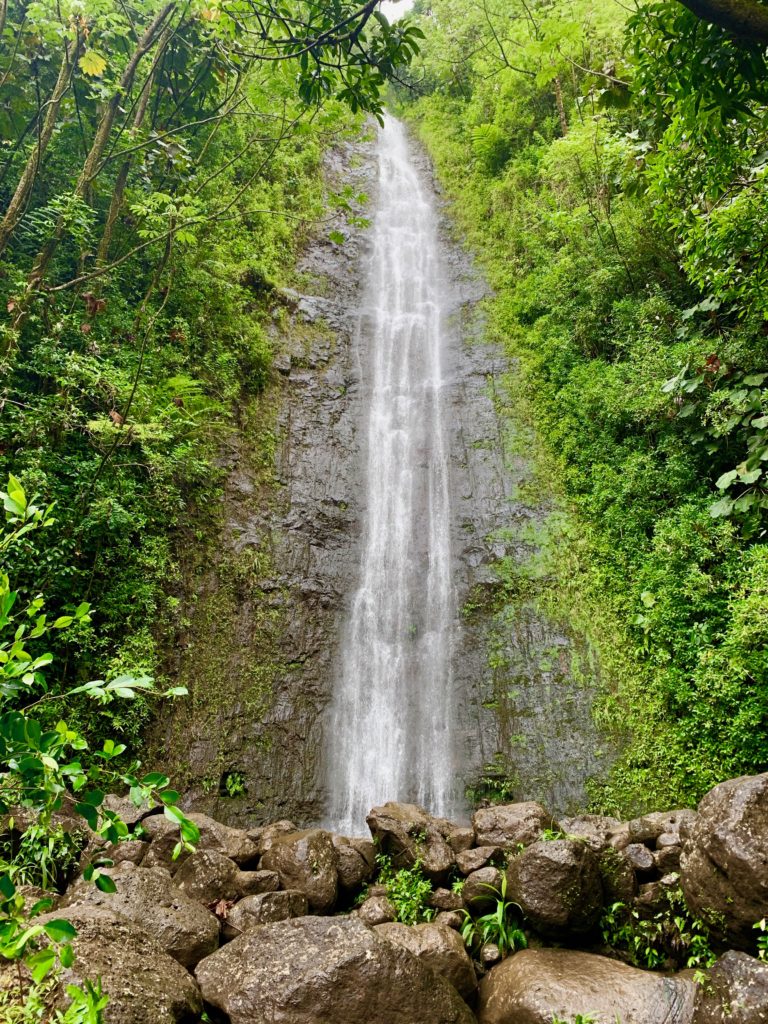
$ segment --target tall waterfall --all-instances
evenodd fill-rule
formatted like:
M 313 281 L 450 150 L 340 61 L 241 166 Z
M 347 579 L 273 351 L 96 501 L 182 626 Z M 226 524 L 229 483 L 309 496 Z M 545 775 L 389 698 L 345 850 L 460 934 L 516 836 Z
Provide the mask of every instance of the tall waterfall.
M 420 181 L 402 125 L 389 117 L 378 140 L 379 194 L 373 225 L 373 250 L 367 284 L 367 303 L 361 322 L 361 342 L 367 415 L 367 496 L 359 588 L 354 597 L 333 704 L 328 741 L 330 805 L 328 818 L 337 831 L 353 833 L 363 830 L 368 809 L 389 799 L 418 802 L 434 813 L 447 816 L 453 810 L 455 773 L 451 641 L 456 612 L 451 571 L 449 457 L 444 426 L 442 356 L 445 328 L 438 237 L 432 196 Z

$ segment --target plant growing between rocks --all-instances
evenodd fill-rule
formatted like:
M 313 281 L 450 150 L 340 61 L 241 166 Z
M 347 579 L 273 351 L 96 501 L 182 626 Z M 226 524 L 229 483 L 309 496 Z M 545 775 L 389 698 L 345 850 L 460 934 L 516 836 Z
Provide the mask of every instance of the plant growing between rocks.
M 485 945 L 495 944 L 503 957 L 527 947 L 527 938 L 521 926 L 522 911 L 518 904 L 506 899 L 507 883 L 506 875 L 502 875 L 501 888 L 488 885 L 484 885 L 496 898 L 496 909 L 477 918 L 473 918 L 470 911 L 464 910 L 465 920 L 461 930 L 463 940 L 470 951 L 479 953 Z

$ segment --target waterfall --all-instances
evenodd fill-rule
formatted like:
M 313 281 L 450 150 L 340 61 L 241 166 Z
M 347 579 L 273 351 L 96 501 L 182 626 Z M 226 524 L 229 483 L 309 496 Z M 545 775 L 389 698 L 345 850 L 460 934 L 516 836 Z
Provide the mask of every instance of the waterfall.
M 444 424 L 444 380 L 441 366 L 445 310 L 435 210 L 431 193 L 420 180 L 403 127 L 389 117 L 378 139 L 379 191 L 372 231 L 373 246 L 360 332 L 367 425 L 366 508 L 359 583 L 350 612 L 328 731 L 329 822 L 337 831 L 355 834 L 365 829 L 365 815 L 372 806 L 390 799 L 416 802 L 442 816 L 455 810 L 455 741 L 451 643 L 456 613 L 451 569 L 449 455 Z

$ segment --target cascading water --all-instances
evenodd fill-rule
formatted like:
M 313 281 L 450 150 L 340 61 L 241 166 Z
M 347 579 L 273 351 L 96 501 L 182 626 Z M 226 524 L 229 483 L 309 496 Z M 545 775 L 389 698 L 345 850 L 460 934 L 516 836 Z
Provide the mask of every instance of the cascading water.
M 360 334 L 364 368 L 363 385 L 368 396 L 367 507 L 359 583 L 353 602 L 333 706 L 328 741 L 329 821 L 337 831 L 355 834 L 365 828 L 365 815 L 372 806 L 387 800 L 412 800 L 443 816 L 455 811 L 455 741 L 451 643 L 456 613 L 451 570 L 449 461 L 443 421 L 443 379 L 440 360 L 444 336 L 441 270 L 433 199 L 419 179 L 402 125 L 388 117 L 378 140 L 379 198 L 373 225 L 373 249 Z

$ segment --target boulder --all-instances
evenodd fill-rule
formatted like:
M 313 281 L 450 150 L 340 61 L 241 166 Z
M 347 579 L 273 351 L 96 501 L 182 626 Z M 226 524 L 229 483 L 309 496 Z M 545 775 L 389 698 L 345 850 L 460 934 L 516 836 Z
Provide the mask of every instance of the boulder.
M 136 924 L 152 937 L 160 948 L 190 970 L 203 958 L 211 954 L 219 945 L 219 925 L 216 917 L 198 903 L 177 889 L 166 869 L 137 867 L 127 862 L 110 872 L 118 890 L 113 893 L 103 893 L 91 882 L 80 882 L 68 891 L 61 905 L 68 908 L 79 907 L 100 907 Z
M 308 910 L 307 898 L 304 893 L 296 891 L 279 891 L 244 897 L 229 910 L 226 919 L 225 930 L 228 937 L 234 937 L 238 934 L 249 931 L 261 924 L 270 923 L 305 916 Z
M 556 949 L 524 949 L 495 967 L 480 983 L 479 1024 L 550 1024 L 554 1016 L 571 1023 L 579 1014 L 597 1024 L 669 1024 L 690 1024 L 696 986 L 690 978 L 683 976 L 667 977 L 633 968 L 614 960 L 588 953 Z
M 220 853 L 210 850 L 202 850 L 187 858 L 174 876 L 175 885 L 189 897 L 207 906 L 222 900 L 234 900 L 242 895 L 240 881 L 241 872 L 235 862 Z
M 406 950 L 380 938 L 357 919 L 305 917 L 289 921 L 263 925 L 228 944 L 199 964 L 195 972 L 206 1002 L 227 1015 L 231 1024 L 253 1024 L 263 1021 L 297 1024 L 388 1024 L 473 1024 L 473 1015 L 453 987 Z
M 199 1021 L 203 1006 L 199 988 L 188 972 L 174 959 L 162 950 L 147 933 L 133 923 L 103 907 L 79 905 L 68 908 L 66 917 L 79 932 L 73 942 L 75 957 L 72 967 L 65 969 L 56 979 L 59 1005 L 63 1004 L 65 986 L 73 984 L 83 987 L 85 980 L 101 979 L 103 991 L 109 995 L 109 1003 L 104 1012 L 104 1024 L 195 1024 Z M 58 913 L 40 919 L 41 923 L 62 915 Z
M 563 839 L 533 843 L 511 861 L 508 870 L 508 898 L 518 903 L 524 914 L 536 930 L 545 935 L 559 937 L 564 931 L 576 935 L 589 933 L 598 922 L 603 907 L 603 893 L 597 856 L 592 849 L 580 841 Z
M 346 841 L 341 841 L 343 837 L 334 836 L 333 841 L 337 857 L 338 882 L 340 887 L 348 892 L 352 892 L 359 889 L 373 877 L 374 869 L 373 865 L 369 864 L 360 851 Z
M 396 921 L 396 912 L 394 907 L 386 896 L 372 896 L 361 903 L 357 910 L 358 918 L 371 927 Z
M 297 832 L 300 829 L 291 820 L 284 819 L 261 828 L 256 832 L 248 833 L 253 837 L 258 836 L 256 843 L 259 854 L 262 855 L 267 851 L 275 840 L 288 834 Z
M 675 872 L 679 872 L 681 855 L 681 848 L 678 846 L 668 846 L 653 852 L 653 856 L 654 870 L 663 875 Z
M 581 839 L 596 852 L 602 851 L 609 843 L 612 835 L 621 823 L 616 818 L 592 814 L 584 814 L 575 817 L 560 819 L 560 828 L 567 838 Z
M 486 867 L 472 873 L 466 879 L 462 891 L 462 897 L 465 907 L 475 916 L 494 910 L 500 897 L 503 877 L 501 871 L 493 867 Z
M 531 801 L 502 805 L 497 805 L 477 810 L 472 819 L 477 846 L 496 846 L 506 849 L 514 849 L 519 845 L 527 846 L 539 840 L 544 829 L 558 829 L 558 825 L 541 804 Z
M 434 819 L 420 806 L 409 804 L 389 802 L 380 807 L 373 808 L 366 819 L 373 837 L 382 853 L 390 857 L 396 867 L 412 867 L 418 860 L 426 876 L 439 885 L 447 880 L 454 865 L 455 854 L 439 828 L 448 824 L 440 819 Z
M 761 1024 L 768 1021 L 768 965 L 741 952 L 727 951 L 707 973 L 706 981 L 697 988 L 693 1024 Z
M 637 892 L 638 884 L 634 869 L 622 850 L 609 845 L 599 854 L 598 862 L 606 905 L 621 902 L 627 904 L 631 902 Z
M 474 830 L 468 826 L 462 826 L 447 822 L 445 828 L 441 831 L 451 849 L 456 855 L 467 851 L 473 847 L 475 841 Z
M 438 924 L 460 931 L 465 921 L 465 917 L 462 911 L 441 911 L 434 917 L 434 923 Z
M 428 905 L 436 910 L 449 911 L 461 910 L 463 907 L 463 899 L 460 894 L 451 890 L 443 888 L 438 888 L 432 892 L 428 899 Z
M 212 851 L 223 855 L 242 867 L 255 866 L 259 855 L 258 847 L 245 832 L 222 824 L 203 814 L 191 813 L 187 816 L 196 824 L 200 831 L 200 839 L 197 845 L 197 851 Z M 182 851 L 175 861 L 172 857 L 179 837 L 177 824 L 162 816 L 154 815 L 142 820 L 142 828 L 152 843 L 143 863 L 146 867 L 165 866 L 174 874 L 189 856 L 188 851 Z
M 501 861 L 504 856 L 503 850 L 497 846 L 483 846 L 464 851 L 456 855 L 456 866 L 461 874 L 467 875 L 489 865 L 493 861 Z
M 338 857 L 330 833 L 319 829 L 311 829 L 276 836 L 261 860 L 262 868 L 277 872 L 282 888 L 302 891 L 307 897 L 310 910 L 322 914 L 332 910 L 336 902 L 338 891 Z
M 680 866 L 680 881 L 689 909 L 707 923 L 714 934 L 739 949 L 752 949 L 754 942 L 753 923 L 768 915 L 768 772 L 761 775 L 731 779 L 715 787 L 701 800 L 698 817 L 689 828 L 683 844 Z
M 437 974 L 443 977 L 466 999 L 473 994 L 477 987 L 475 971 L 462 939 L 456 931 L 437 923 L 427 923 L 410 926 L 399 923 L 390 923 L 377 926 L 375 930 L 376 934 L 410 952 Z
M 640 872 L 648 872 L 654 869 L 654 858 L 650 849 L 645 845 L 638 843 L 630 843 L 624 849 L 623 853 L 635 871 Z
M 683 809 L 664 812 L 653 812 L 628 822 L 628 829 L 631 843 L 647 843 L 653 845 L 662 833 L 680 833 L 681 829 L 690 828 L 696 818 L 696 812 L 690 809 Z

